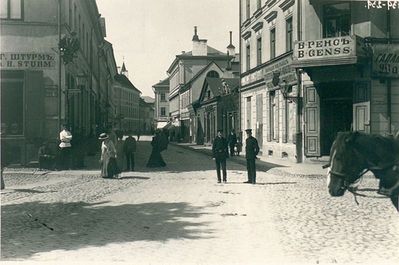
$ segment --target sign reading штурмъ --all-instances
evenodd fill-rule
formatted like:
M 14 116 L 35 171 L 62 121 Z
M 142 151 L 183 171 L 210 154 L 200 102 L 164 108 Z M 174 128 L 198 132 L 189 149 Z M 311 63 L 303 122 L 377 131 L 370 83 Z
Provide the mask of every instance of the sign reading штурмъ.
M 56 64 L 56 58 L 55 54 L 51 53 L 37 53 L 19 52 L 21 53 L 15 52 L 11 52 L 7 53 L 0 53 L 0 68 L 7 69 L 30 69 L 32 68 L 37 69 L 54 68 Z

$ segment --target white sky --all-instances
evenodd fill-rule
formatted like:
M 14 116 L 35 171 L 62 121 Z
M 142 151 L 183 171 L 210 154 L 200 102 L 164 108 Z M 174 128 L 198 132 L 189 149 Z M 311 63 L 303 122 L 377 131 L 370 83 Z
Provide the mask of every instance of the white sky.
M 194 26 L 198 26 L 198 34 L 200 39 L 208 39 L 208 45 L 226 53 L 226 48 L 229 43 L 229 31 L 233 31 L 233 43 L 238 54 L 239 17 L 238 0 L 96 0 L 100 14 L 106 19 L 107 38 L 113 45 L 117 66 L 121 66 L 124 59 L 129 75 L 130 81 L 141 91 L 143 96 L 153 96 L 152 85 L 167 77 L 166 71 L 176 56 L 182 52 L 192 50 L 192 40 Z

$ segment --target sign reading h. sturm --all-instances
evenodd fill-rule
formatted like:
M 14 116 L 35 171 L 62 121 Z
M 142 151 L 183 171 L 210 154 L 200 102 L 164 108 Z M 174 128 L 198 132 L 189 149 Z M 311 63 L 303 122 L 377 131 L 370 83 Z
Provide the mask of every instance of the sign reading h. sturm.
M 399 78 L 399 47 L 394 45 L 384 44 L 375 44 L 373 47 L 373 55 L 372 74 L 375 76 L 382 77 Z
M 56 56 L 52 53 L 37 53 L 17 52 L 13 53 L 0 53 L 0 68 L 17 69 L 28 69 L 33 68 L 37 69 L 50 68 L 54 68 L 56 64 L 55 61 Z
M 351 36 L 344 36 L 342 37 L 326 38 L 318 40 L 313 40 L 299 41 L 295 43 L 294 50 L 294 60 L 302 61 L 303 60 L 318 59 L 331 58 L 344 57 L 354 55 L 355 51 L 356 43 Z

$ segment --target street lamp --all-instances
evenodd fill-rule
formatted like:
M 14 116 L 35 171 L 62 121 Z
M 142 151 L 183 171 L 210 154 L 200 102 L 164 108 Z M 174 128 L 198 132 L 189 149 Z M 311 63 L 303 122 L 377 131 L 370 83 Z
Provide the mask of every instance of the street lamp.
M 290 95 L 290 94 L 292 91 L 292 85 L 288 84 L 288 83 L 284 78 L 279 84 L 280 90 L 284 98 L 284 99 L 296 102 L 296 104 L 299 100 L 299 95 L 295 95 L 295 96 Z

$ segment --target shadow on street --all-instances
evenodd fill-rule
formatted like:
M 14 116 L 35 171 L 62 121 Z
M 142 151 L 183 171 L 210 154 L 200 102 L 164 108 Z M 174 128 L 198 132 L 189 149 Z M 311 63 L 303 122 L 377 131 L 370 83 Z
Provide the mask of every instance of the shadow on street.
M 201 207 L 193 207 L 185 203 L 167 203 L 163 202 L 134 204 L 128 204 L 117 206 L 108 206 L 103 203 L 52 203 L 31 202 L 11 205 L 5 205 L 1 206 L 2 214 L 2 232 L 1 259 L 23 259 L 28 258 L 37 253 L 58 250 L 74 250 L 90 246 L 102 246 L 112 243 L 142 241 L 164 241 L 181 238 L 192 239 L 211 237 L 212 231 L 206 228 L 208 223 L 194 221 L 202 215 L 206 214 Z M 188 221 L 187 218 L 193 218 L 193 221 Z

